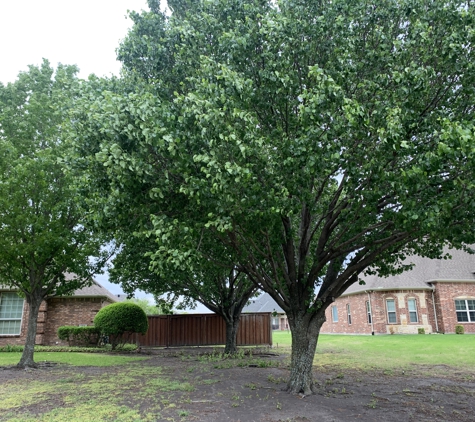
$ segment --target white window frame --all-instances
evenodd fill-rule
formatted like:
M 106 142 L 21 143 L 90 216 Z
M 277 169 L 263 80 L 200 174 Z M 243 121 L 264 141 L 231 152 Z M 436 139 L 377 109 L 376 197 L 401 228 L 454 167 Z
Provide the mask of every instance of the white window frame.
M 387 299 L 386 298 L 386 302 L 387 318 L 388 324 L 397 324 L 397 320 L 396 303 L 395 299 L 391 298 Z M 394 307 L 394 309 L 392 310 L 390 310 L 389 303 L 392 303 Z M 391 316 L 394 316 L 394 321 L 390 320 L 392 319 Z
M 23 314 L 24 306 L 24 299 L 19 298 L 16 292 L 0 292 L 0 322 L 19 322 L 18 327 L 18 331 L 13 333 L 5 333 L 0 331 L 0 336 L 4 337 L 7 336 L 17 336 L 21 334 L 21 330 Z M 1 318 L 1 312 L 2 304 L 5 305 L 4 301 L 6 295 L 14 295 L 15 299 L 18 298 L 18 302 L 22 301 L 21 302 L 21 317 L 15 317 Z
M 332 318 L 332 322 L 336 323 L 337 321 L 338 323 L 338 310 L 336 305 L 332 305 L 331 308 Z
M 367 318 L 367 323 L 370 324 L 372 323 L 372 314 L 370 301 L 369 300 L 365 302 Z
M 351 325 L 352 323 L 351 317 L 351 313 L 350 304 L 348 304 L 346 305 L 347 313 L 347 319 L 348 325 Z
M 460 323 L 475 323 L 475 299 L 455 299 L 455 306 L 457 322 Z M 463 314 L 466 318 L 466 320 L 460 320 L 460 318 Z
M 408 298 L 407 302 L 408 302 L 409 322 L 412 323 L 417 323 L 419 322 L 418 317 L 417 306 L 417 302 L 415 298 Z M 411 303 L 413 303 L 413 309 L 411 309 Z

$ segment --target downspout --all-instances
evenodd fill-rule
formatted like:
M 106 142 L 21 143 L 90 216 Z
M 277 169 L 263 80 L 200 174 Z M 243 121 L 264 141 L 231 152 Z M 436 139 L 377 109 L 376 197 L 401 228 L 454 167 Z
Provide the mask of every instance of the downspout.
M 438 320 L 435 303 L 434 294 L 435 288 L 436 287 L 432 286 L 432 296 L 433 306 L 436 329 L 437 334 L 439 331 L 438 324 Z
M 372 333 L 370 334 L 374 335 L 374 320 L 372 311 L 371 294 L 370 296 L 371 291 L 367 291 L 369 304 L 370 305 L 371 323 L 371 327 Z

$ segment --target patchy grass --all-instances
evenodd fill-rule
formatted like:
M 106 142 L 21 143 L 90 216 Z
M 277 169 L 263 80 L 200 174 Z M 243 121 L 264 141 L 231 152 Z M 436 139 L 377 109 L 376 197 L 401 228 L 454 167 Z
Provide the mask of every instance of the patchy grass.
M 320 335 L 314 363 L 317 367 L 330 365 L 337 367 L 359 369 L 380 369 L 387 370 L 408 368 L 417 365 L 445 365 L 453 367 L 475 368 L 475 336 L 471 335 L 460 336 L 452 335 L 383 335 L 373 336 L 351 335 Z M 273 344 L 285 349 L 291 348 L 291 332 L 283 331 L 273 333 Z
M 49 382 L 17 379 L 0 384 L 0 420 L 21 422 L 38 421 L 135 421 L 155 421 L 160 419 L 160 410 L 176 406 L 181 400 L 181 396 L 195 390 L 192 384 L 173 379 L 160 367 L 150 367 L 128 362 L 126 366 L 106 368 L 104 373 L 89 375 L 75 372 L 73 368 L 60 371 L 52 371 Z M 129 406 L 123 400 L 133 391 L 133 403 L 139 403 L 139 407 Z M 140 412 L 140 402 L 146 403 L 149 407 L 148 412 Z M 44 410 L 39 414 L 30 412 L 32 408 Z
M 141 362 L 130 361 L 116 366 L 92 367 L 59 365 L 24 371 L 8 368 L 0 372 L 0 420 L 18 422 L 101 421 L 155 421 L 184 422 L 212 420 L 252 420 L 263 417 L 274 420 L 286 419 L 277 415 L 282 411 L 306 420 L 315 420 L 318 405 L 308 406 L 306 411 L 294 395 L 279 394 L 280 384 L 285 383 L 288 369 L 281 366 L 283 356 L 268 357 L 242 354 L 241 358 L 234 359 L 211 352 L 206 360 L 198 353 L 189 354 L 185 360 L 179 355 L 154 355 Z M 384 413 L 389 411 L 384 400 L 385 394 L 391 395 L 402 408 L 406 407 L 407 396 L 417 394 L 428 399 L 420 405 L 419 413 L 426 415 L 431 403 L 437 402 L 449 411 L 453 408 L 464 417 L 456 420 L 471 420 L 473 411 L 466 405 L 474 398 L 471 384 L 461 384 L 457 381 L 439 384 L 435 381 L 429 389 L 423 378 L 395 376 L 388 380 L 397 370 L 367 371 L 350 370 L 340 358 L 349 352 L 348 343 L 362 338 L 342 336 L 341 353 L 334 353 L 339 345 L 336 336 L 328 336 L 321 349 L 332 347 L 323 351 L 316 357 L 334 356 L 336 368 L 321 367 L 320 387 L 327 399 L 338 399 L 338 418 L 350 421 L 357 407 L 377 406 L 371 412 L 380 414 L 379 419 L 384 420 Z M 376 381 L 383 391 L 375 397 Z M 229 368 L 215 369 L 217 364 L 230 364 Z M 307 397 L 317 405 L 322 397 Z M 274 361 L 272 369 L 267 370 L 269 360 Z M 472 382 L 474 378 L 467 378 L 466 382 Z M 346 400 L 339 400 L 344 393 Z
M 62 352 L 35 352 L 34 356 L 35 362 L 39 363 L 47 361 L 52 362 L 62 363 L 75 366 L 110 366 L 119 365 L 134 361 L 146 359 L 148 358 L 133 356 L 127 356 L 92 353 Z M 20 361 L 21 353 L 17 352 L 12 352 L 10 353 L 0 353 L 0 366 L 16 365 Z

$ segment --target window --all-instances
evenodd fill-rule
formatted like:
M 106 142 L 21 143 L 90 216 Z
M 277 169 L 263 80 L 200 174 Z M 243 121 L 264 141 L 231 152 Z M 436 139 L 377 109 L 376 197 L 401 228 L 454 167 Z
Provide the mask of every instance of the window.
M 331 307 L 332 315 L 332 321 L 334 322 L 338 322 L 338 316 L 337 305 L 336 307 L 335 305 Z
M 475 322 L 475 299 L 468 299 L 466 300 L 455 300 L 455 304 L 457 319 L 458 322 Z
M 347 314 L 348 324 L 351 325 L 351 317 L 350 304 L 347 304 Z
M 20 335 L 21 323 L 23 308 L 23 299 L 13 292 L 0 293 L 0 335 Z
M 416 299 L 412 298 L 408 300 L 409 320 L 412 323 L 416 323 L 418 322 L 417 307 L 416 303 Z
M 397 322 L 396 313 L 395 303 L 394 299 L 388 299 L 386 300 L 388 319 L 388 323 L 395 323 Z
M 371 305 L 369 301 L 366 301 L 366 305 L 367 321 L 370 325 L 372 322 L 372 316 L 371 309 Z

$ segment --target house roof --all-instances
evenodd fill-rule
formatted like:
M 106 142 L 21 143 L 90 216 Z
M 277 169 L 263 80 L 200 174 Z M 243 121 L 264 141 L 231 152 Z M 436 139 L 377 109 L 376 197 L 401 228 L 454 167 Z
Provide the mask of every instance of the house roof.
M 99 283 L 94 279 L 92 285 L 75 290 L 71 296 L 74 297 L 105 297 L 113 302 L 117 302 L 118 298 L 110 292 Z
M 250 303 L 244 307 L 242 312 L 245 313 L 270 312 L 276 312 L 280 314 L 286 313 L 283 310 L 268 293 L 263 293 L 258 297 L 250 300 Z
M 91 285 L 80 289 L 76 290 L 70 295 L 60 297 L 83 297 L 81 298 L 102 297 L 107 298 L 113 302 L 117 302 L 118 300 L 115 296 L 94 279 Z M 0 285 L 0 290 L 5 290 L 14 291 L 18 289 L 13 288 L 9 288 L 5 286 Z M 66 273 L 65 276 L 66 280 L 70 280 L 74 278 L 74 274 Z
M 380 277 L 375 275 L 360 277 L 364 280 L 365 284 L 361 285 L 357 283 L 349 287 L 342 296 L 359 293 L 370 290 L 399 290 L 403 289 L 408 290 L 427 290 L 432 289 L 431 282 L 452 282 L 456 281 L 463 282 L 475 282 L 475 255 L 461 250 L 450 249 L 445 251 L 452 255 L 452 259 L 433 259 L 416 256 L 407 257 L 403 264 L 414 264 L 412 270 L 406 271 L 398 275 L 386 277 Z

